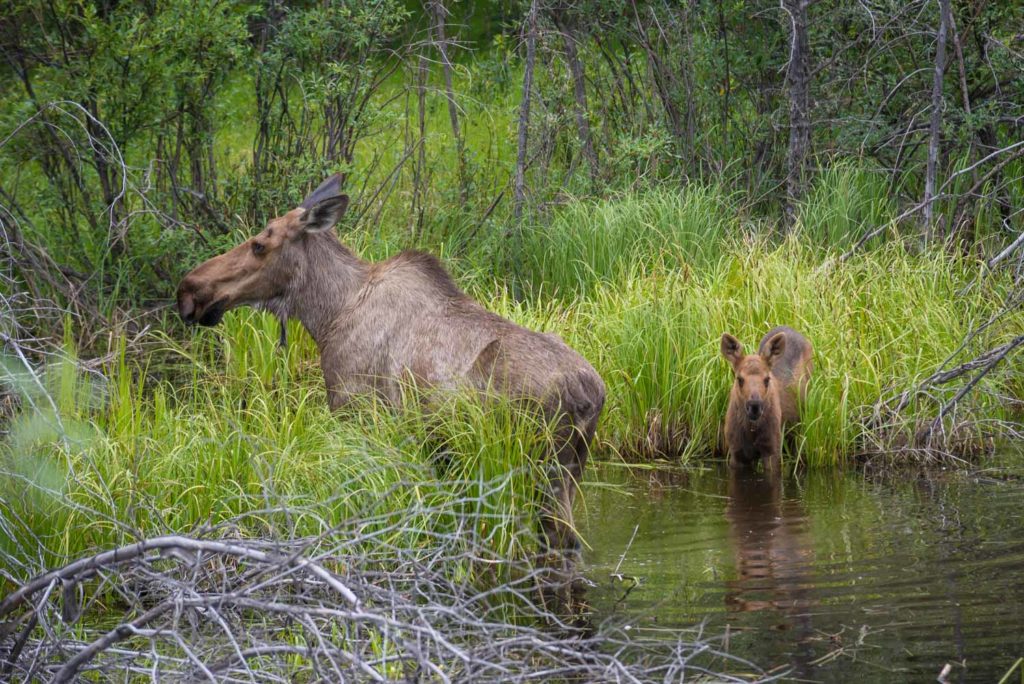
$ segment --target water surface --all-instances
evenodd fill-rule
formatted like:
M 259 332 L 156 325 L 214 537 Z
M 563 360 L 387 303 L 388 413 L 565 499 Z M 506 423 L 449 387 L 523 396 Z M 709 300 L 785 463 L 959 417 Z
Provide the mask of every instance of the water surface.
M 587 595 L 596 620 L 612 619 L 644 632 L 705 622 L 705 635 L 725 634 L 730 652 L 806 681 L 935 681 L 947 662 L 951 667 L 947 681 L 998 681 L 1024 651 L 1024 483 L 1006 471 L 969 474 L 941 473 L 871 482 L 859 473 L 810 473 L 794 478 L 731 478 L 726 469 L 699 472 L 631 471 L 605 466 L 589 487 L 575 518 L 588 543 L 584 574 L 596 584 Z

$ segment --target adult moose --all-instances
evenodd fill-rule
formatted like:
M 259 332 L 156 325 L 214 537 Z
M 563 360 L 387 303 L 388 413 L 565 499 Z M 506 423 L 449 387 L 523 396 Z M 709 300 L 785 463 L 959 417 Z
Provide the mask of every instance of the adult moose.
M 356 395 L 374 392 L 389 402 L 398 402 L 404 381 L 442 390 L 467 387 L 538 405 L 548 420 L 557 422 L 554 461 L 541 519 L 542 539 L 550 549 L 571 550 L 579 545 L 572 524 L 572 503 L 605 398 L 603 380 L 586 360 L 554 335 L 527 330 L 487 310 L 460 291 L 436 257 L 411 250 L 377 263 L 364 262 L 342 244 L 331 230 L 346 211 L 349 200 L 340 190 L 340 176 L 328 178 L 298 207 L 270 221 L 261 233 L 228 251 L 205 262 L 186 275 L 177 291 L 179 315 L 188 323 L 215 326 L 227 310 L 244 305 L 261 306 L 283 319 L 297 318 L 318 344 L 330 407 L 338 409 Z

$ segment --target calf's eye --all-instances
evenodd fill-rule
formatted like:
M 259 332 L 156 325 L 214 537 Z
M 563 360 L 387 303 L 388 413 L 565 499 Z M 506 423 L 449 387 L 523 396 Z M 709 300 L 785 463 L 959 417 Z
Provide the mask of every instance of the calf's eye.
M 770 377 L 766 377 L 764 381 L 765 388 L 766 387 L 768 387 L 770 381 Z
M 264 254 L 266 250 L 266 248 L 264 244 L 260 242 L 256 242 L 254 241 L 251 246 L 253 254 L 258 256 Z
M 737 376 L 737 382 L 740 387 L 743 387 L 744 383 L 744 380 L 742 376 Z

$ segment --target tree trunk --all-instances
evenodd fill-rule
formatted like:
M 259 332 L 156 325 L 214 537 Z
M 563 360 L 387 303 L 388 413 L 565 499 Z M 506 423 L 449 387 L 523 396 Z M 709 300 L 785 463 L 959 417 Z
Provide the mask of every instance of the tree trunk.
M 674 140 L 680 149 L 686 146 L 685 136 L 679 112 L 672 98 L 672 75 L 663 65 L 650 39 L 646 26 L 642 20 L 635 0 L 631 0 L 637 33 L 648 60 L 648 65 L 653 83 L 662 102 Z
M 517 223 L 521 220 L 525 198 L 525 175 L 527 156 L 528 133 L 536 47 L 537 19 L 537 0 L 532 0 L 527 18 L 526 37 L 527 50 L 519 115 L 518 128 L 518 147 L 514 186 L 514 216 Z
M 935 226 L 933 202 L 936 189 L 936 181 L 940 143 L 943 102 L 943 84 L 946 61 L 946 45 L 950 14 L 949 0 L 938 0 L 940 16 L 937 38 L 933 81 L 929 138 L 924 197 L 924 216 L 928 238 L 933 239 L 941 234 L 941 229 Z
M 695 92 L 694 73 L 694 62 L 693 37 L 690 25 L 697 7 L 697 0 L 688 0 L 682 19 L 682 26 L 685 63 L 680 65 L 686 101 L 686 145 L 685 158 L 688 165 L 692 165 L 697 158 L 696 145 L 696 124 L 698 116 L 697 107 L 698 100 Z
M 718 2 L 719 38 L 722 44 L 724 63 L 724 70 L 722 86 L 723 106 L 721 113 L 721 134 L 723 138 L 726 155 L 728 155 L 729 145 L 729 131 L 731 87 L 730 50 L 723 6 L 724 2 Z M 722 159 L 723 165 L 727 163 L 728 159 Z
M 574 84 L 575 116 L 582 153 L 588 164 L 592 188 L 597 186 L 599 172 L 599 164 L 596 151 L 593 145 L 588 118 L 588 109 L 583 66 L 579 60 L 576 37 L 570 22 L 557 12 L 552 16 L 563 37 L 565 45 L 567 64 Z
M 809 110 L 810 55 L 807 28 L 807 0 L 781 0 L 781 4 L 791 23 L 790 52 L 787 74 L 787 82 L 789 97 L 790 133 L 787 160 L 785 218 L 787 231 L 795 222 L 797 204 L 803 197 L 805 189 L 806 160 L 808 155 L 811 141 Z
M 422 235 L 424 212 L 423 205 L 425 201 L 426 189 L 425 181 L 426 171 L 426 149 L 425 130 L 426 106 L 426 89 L 428 73 L 428 66 L 427 57 L 420 53 L 417 71 L 418 138 L 417 160 L 413 168 L 413 182 L 412 217 L 414 223 L 412 231 L 414 242 Z
M 447 103 L 452 130 L 456 146 L 457 160 L 461 202 L 466 203 L 468 192 L 464 144 L 459 122 L 458 109 L 454 95 L 453 82 L 453 69 L 448 52 L 448 41 L 446 35 L 445 20 L 447 11 L 442 0 L 434 0 L 430 4 L 435 20 L 435 36 L 442 63 Z

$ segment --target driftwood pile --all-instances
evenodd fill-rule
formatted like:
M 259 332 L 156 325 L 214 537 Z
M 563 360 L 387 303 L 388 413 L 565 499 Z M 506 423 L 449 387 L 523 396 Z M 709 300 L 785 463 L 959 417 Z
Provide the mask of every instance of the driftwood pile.
M 660 682 L 709 678 L 718 681 L 747 681 L 765 677 L 755 666 L 721 653 L 697 631 L 638 634 L 627 626 L 589 614 L 579 591 L 566 603 L 549 600 L 559 592 L 541 591 L 566 576 L 549 564 L 501 559 L 471 532 L 479 515 L 499 515 L 452 498 L 432 510 L 389 512 L 345 521 L 316 536 L 297 539 L 245 539 L 234 524 L 220 525 L 187 536 L 171 535 L 145 539 L 77 560 L 28 580 L 0 600 L 0 680 L 68 682 L 82 676 L 92 681 L 295 681 L 486 681 Z M 426 512 L 458 522 L 444 534 L 408 527 Z M 265 514 L 280 519 L 286 512 L 276 509 Z M 485 512 L 466 516 L 460 512 L 476 508 Z

